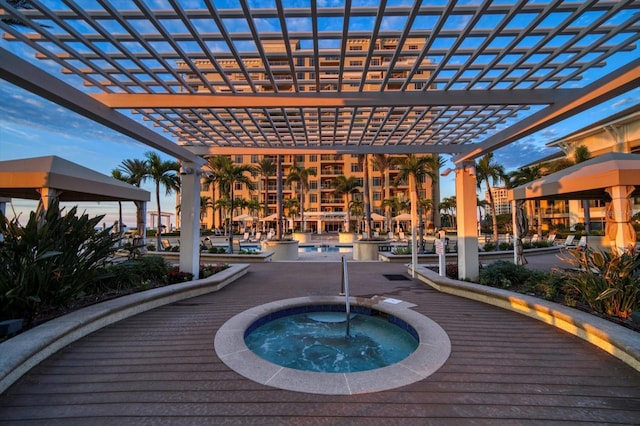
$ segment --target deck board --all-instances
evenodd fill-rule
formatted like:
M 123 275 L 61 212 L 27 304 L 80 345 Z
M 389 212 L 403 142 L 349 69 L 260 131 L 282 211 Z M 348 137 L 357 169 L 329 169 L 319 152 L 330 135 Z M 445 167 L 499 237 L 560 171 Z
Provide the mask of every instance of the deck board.
M 640 374 L 617 359 L 578 338 L 527 317 L 492 306 L 436 292 L 417 281 L 388 281 L 382 274 L 407 274 L 403 265 L 371 262 L 349 264 L 351 296 L 385 295 L 417 304 L 414 309 L 439 323 L 448 334 L 452 345 L 452 354 L 442 368 L 425 380 L 393 390 L 350 396 L 313 395 L 270 388 L 245 379 L 223 364 L 212 349 L 215 332 L 227 319 L 252 306 L 276 300 L 309 295 L 336 295 L 340 287 L 340 268 L 338 263 L 272 263 L 252 265 L 247 275 L 221 291 L 152 310 L 104 328 L 80 340 L 47 359 L 0 396 L 0 424 L 234 424 L 347 424 L 370 422 L 374 424 L 438 424 L 484 423 L 491 424 L 578 422 L 634 424 L 640 423 Z

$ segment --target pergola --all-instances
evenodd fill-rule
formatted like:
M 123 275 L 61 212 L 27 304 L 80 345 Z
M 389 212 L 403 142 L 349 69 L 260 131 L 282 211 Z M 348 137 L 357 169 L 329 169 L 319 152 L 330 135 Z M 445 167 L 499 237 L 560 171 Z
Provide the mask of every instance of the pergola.
M 474 159 L 639 86 L 640 76 L 638 50 L 640 2 L 631 0 L 567 1 L 479 1 L 475 4 L 419 1 L 339 1 L 326 8 L 318 0 L 260 2 L 245 0 L 196 2 L 200 7 L 185 9 L 180 1 L 166 0 L 162 9 L 151 8 L 146 1 L 134 0 L 121 9 L 103 0 L 87 2 L 61 1 L 50 7 L 50 2 L 30 1 L 31 9 L 15 9 L 12 1 L 1 0 L 3 45 L 0 49 L 0 77 L 132 137 L 183 162 L 181 269 L 198 271 L 198 251 L 199 171 L 203 155 L 238 153 L 326 153 L 451 154 L 456 168 L 460 276 L 473 279 L 478 273 L 475 206 L 476 187 L 472 164 Z

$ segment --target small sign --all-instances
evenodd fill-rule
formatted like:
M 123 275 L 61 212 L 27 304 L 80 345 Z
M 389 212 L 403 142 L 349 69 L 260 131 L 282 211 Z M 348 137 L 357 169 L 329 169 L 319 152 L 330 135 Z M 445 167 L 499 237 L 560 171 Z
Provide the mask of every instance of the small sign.
M 435 243 L 435 248 L 436 254 L 443 254 L 445 253 L 444 244 L 442 240 L 436 240 Z

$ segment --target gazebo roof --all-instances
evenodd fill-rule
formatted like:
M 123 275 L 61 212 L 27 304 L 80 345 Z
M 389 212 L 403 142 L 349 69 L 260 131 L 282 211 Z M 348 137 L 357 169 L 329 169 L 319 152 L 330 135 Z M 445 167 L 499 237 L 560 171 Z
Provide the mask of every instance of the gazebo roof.
M 148 191 L 141 189 L 66 160 L 56 156 L 44 156 L 24 159 L 4 161 L 0 162 L 0 197 L 4 197 L 36 200 L 41 198 L 39 190 L 43 188 L 50 188 L 59 191 L 59 201 L 150 201 L 150 195 Z
M 604 190 L 614 186 L 635 186 L 634 196 L 640 196 L 640 155 L 623 153 L 608 153 L 570 167 L 510 190 L 509 199 L 608 199 L 609 195 Z

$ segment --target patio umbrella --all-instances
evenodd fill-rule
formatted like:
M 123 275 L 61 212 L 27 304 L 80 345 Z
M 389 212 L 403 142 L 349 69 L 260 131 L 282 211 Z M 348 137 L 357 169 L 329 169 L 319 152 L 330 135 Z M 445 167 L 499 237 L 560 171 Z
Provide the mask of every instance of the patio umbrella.
M 381 215 L 376 213 L 372 213 L 371 215 L 371 219 L 374 221 L 384 221 L 385 219 L 385 217 Z

